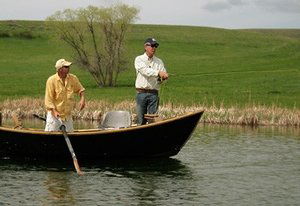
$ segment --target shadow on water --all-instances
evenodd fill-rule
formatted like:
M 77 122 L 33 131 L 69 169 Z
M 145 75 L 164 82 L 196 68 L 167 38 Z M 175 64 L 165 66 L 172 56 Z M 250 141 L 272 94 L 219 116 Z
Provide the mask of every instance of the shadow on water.
M 48 160 L 43 161 L 30 159 L 0 159 L 0 170 L 4 170 L 25 171 L 51 171 L 58 172 L 69 171 L 73 170 L 73 166 L 71 160 L 69 161 L 71 162 L 63 161 L 56 161 L 52 160 L 48 161 Z
M 120 159 L 105 161 L 102 163 L 103 167 L 99 170 L 99 168 L 90 168 L 92 172 L 99 171 L 105 179 L 113 179 L 114 182 L 118 182 L 120 190 L 121 189 L 130 191 L 129 195 L 125 193 L 128 197 L 117 203 L 125 205 L 130 205 L 130 199 L 134 198 L 136 205 L 156 205 L 160 202 L 169 201 L 169 197 L 161 200 L 162 195 L 161 192 L 167 195 L 168 191 L 171 192 L 174 188 L 174 192 L 182 191 L 181 185 L 184 181 L 193 179 L 193 173 L 189 166 L 186 165 L 178 159 L 168 158 L 153 158 L 151 159 Z M 86 173 L 89 173 L 88 169 Z M 193 183 L 189 184 L 193 186 Z
M 107 175 L 113 174 L 118 175 L 118 173 L 126 174 L 129 176 L 134 172 L 157 172 L 157 174 L 171 174 L 174 172 L 179 175 L 186 172 L 188 170 L 186 166 L 179 160 L 171 158 L 137 158 L 133 159 L 121 158 L 116 159 L 103 159 L 87 161 L 83 162 L 79 162 L 82 170 L 87 174 L 89 173 L 108 172 Z M 14 159 L 0 159 L 0 170 L 12 170 L 16 171 L 20 170 L 37 171 L 45 171 L 60 172 L 73 171 L 75 172 L 72 160 L 68 161 L 67 160 L 61 161 L 50 160 Z
M 139 158 L 135 159 L 118 159 L 102 160 L 94 167 L 91 163 L 88 167 L 84 167 L 89 171 L 106 171 L 105 175 L 120 175 L 124 176 L 129 177 L 135 176 L 136 174 L 143 173 L 150 173 L 154 175 L 174 175 L 172 174 L 181 175 L 185 175 L 188 171 L 188 167 L 179 160 L 171 158 Z

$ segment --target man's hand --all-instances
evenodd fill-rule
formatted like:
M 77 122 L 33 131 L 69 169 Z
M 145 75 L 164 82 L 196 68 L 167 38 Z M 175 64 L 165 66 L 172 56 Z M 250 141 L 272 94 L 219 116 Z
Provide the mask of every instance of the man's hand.
M 163 80 L 167 80 L 168 78 L 168 73 L 163 71 L 159 71 L 158 76 L 159 74 L 159 77 Z
M 51 110 L 53 111 L 51 111 L 53 116 L 57 119 L 60 118 L 60 113 L 54 109 Z

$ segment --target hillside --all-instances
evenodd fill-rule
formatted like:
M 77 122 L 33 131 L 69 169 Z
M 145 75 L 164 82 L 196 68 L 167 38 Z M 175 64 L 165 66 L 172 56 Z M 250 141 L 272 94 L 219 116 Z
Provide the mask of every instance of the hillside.
M 73 66 L 72 70 L 81 80 L 87 90 L 87 99 L 97 99 L 113 101 L 130 100 L 134 99 L 135 92 L 134 88 L 135 72 L 133 66 L 134 57 L 143 52 L 143 42 L 146 37 L 153 36 L 159 41 L 160 46 L 156 55 L 163 59 L 168 70 L 171 75 L 167 83 L 163 87 L 161 93 L 161 101 L 176 104 L 212 104 L 229 106 L 236 105 L 242 106 L 251 104 L 274 105 L 291 108 L 295 107 L 299 108 L 300 96 L 300 86 L 299 82 L 300 76 L 300 29 L 290 30 L 234 30 L 200 27 L 176 26 L 144 25 L 134 25 L 128 37 L 128 70 L 120 76 L 117 88 L 98 88 L 88 73 Z M 71 60 L 71 51 L 63 43 L 51 41 L 51 31 L 44 27 L 43 22 L 15 21 L 0 22 L 0 81 L 1 91 L 0 101 L 10 98 L 30 97 L 43 98 L 46 78 L 55 72 L 53 65 L 57 59 L 63 57 Z

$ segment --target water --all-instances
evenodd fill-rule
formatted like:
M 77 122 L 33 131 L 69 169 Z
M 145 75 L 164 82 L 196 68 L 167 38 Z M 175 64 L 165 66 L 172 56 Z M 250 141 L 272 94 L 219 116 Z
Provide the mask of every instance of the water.
M 264 127 L 254 128 L 244 127 L 210 126 L 199 125 L 191 139 L 178 155 L 169 159 L 143 159 L 131 160 L 127 159 L 101 160 L 89 163 L 80 162 L 85 175 L 80 177 L 75 173 L 72 163 L 42 162 L 14 162 L 10 160 L 0 160 L 0 205 L 149 205 L 262 205 L 300 205 L 300 130 L 295 128 L 280 128 Z

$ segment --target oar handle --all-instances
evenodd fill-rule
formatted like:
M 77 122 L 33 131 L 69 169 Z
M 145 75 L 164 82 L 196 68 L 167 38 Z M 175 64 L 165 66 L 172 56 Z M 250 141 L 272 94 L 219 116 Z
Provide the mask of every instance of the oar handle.
M 44 121 L 46 121 L 46 118 L 40 116 L 36 114 L 33 114 L 33 117 L 40 119 Z

